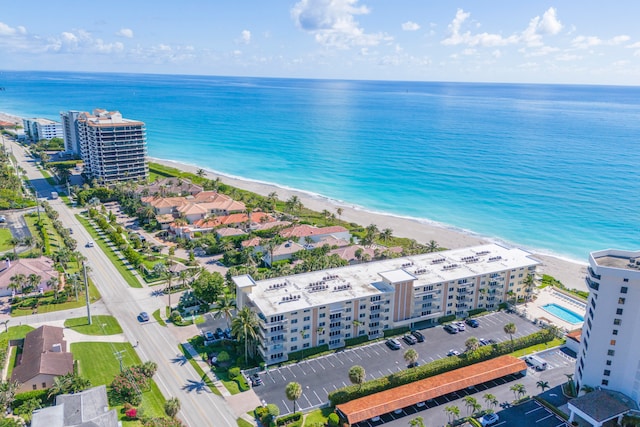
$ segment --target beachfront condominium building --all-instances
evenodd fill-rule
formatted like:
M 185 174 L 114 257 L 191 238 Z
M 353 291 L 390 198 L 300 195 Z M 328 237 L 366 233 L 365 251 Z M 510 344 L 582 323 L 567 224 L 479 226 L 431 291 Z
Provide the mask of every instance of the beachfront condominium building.
M 623 393 L 633 399 L 636 403 L 640 403 L 640 353 L 637 346 L 640 341 L 640 312 L 637 307 L 640 302 L 640 251 L 635 252 L 609 249 L 590 253 L 586 281 L 590 291 L 586 320 L 583 326 L 580 348 L 577 358 L 575 378 L 578 386 L 600 387 Z
M 79 153 L 83 161 L 85 175 L 104 183 L 129 180 L 146 180 L 149 174 L 148 169 L 145 123 L 123 118 L 120 112 L 97 109 L 91 114 L 83 111 L 77 115 L 76 122 Z M 75 112 L 68 112 L 71 118 Z M 70 139 L 69 146 L 74 145 Z
M 258 352 L 268 365 L 288 360 L 288 353 L 326 344 L 331 349 L 344 346 L 347 340 L 364 336 L 370 339 L 382 337 L 385 330 L 406 327 L 426 326 L 444 316 L 464 317 L 476 309 L 493 310 L 508 299 L 524 297 L 528 291 L 524 282 L 528 275 L 534 274 L 539 263 L 530 253 L 520 249 L 490 244 L 474 247 L 403 257 L 284 277 L 255 281 L 250 275 L 234 276 L 238 308 L 248 307 L 257 314 L 259 321 L 259 335 Z
M 80 112 L 71 110 L 66 112 L 60 112 L 61 121 L 62 125 L 64 142 L 66 152 L 76 154 L 74 155 L 80 156 L 80 148 L 79 135 L 77 123 Z
M 29 119 L 23 119 L 23 123 L 25 135 L 30 141 L 35 142 L 42 140 L 49 140 L 55 138 L 63 138 L 63 129 L 61 123 L 56 122 L 48 119 L 40 118 L 31 118 Z

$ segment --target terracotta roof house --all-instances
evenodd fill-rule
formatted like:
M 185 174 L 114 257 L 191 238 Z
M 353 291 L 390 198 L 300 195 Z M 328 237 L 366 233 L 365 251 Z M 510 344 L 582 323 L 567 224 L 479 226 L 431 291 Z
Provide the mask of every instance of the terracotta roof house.
M 161 214 L 163 215 L 158 215 L 156 216 L 156 220 L 160 225 L 162 229 L 168 229 L 170 224 L 175 220 L 174 216 L 171 214 Z
M 579 352 L 581 339 L 582 329 L 577 329 L 566 334 L 566 347 L 577 355 Z
M 101 385 L 73 394 L 67 394 L 56 396 L 56 406 L 43 408 L 35 411 L 32 418 L 31 427 L 118 427 L 119 426 L 118 415 L 115 409 L 108 410 L 109 406 L 105 385 Z
M 304 245 L 306 237 L 309 237 L 315 242 L 327 237 L 332 236 L 349 241 L 351 236 L 348 230 L 341 226 L 332 226 L 319 228 L 314 226 L 304 224 L 302 225 L 298 225 L 285 229 L 280 232 L 280 236 L 286 239 L 295 240 Z
M 200 186 L 192 183 L 190 181 L 176 178 L 163 178 L 147 185 L 139 186 L 135 190 L 137 194 L 142 194 L 163 196 L 178 195 L 194 195 L 200 193 L 204 189 Z
M 53 277 L 58 278 L 59 274 L 54 268 L 52 259 L 44 257 L 30 258 L 20 259 L 13 261 L 8 260 L 4 262 L 0 261 L 1 268 L 0 269 L 0 296 L 11 296 L 14 291 L 8 287 L 11 282 L 11 277 L 21 274 L 28 278 L 32 273 L 41 277 L 38 287 L 46 288 L 46 282 Z
M 23 350 L 18 365 L 13 369 L 11 380 L 17 381 L 21 384 L 18 390 L 19 393 L 35 390 L 50 388 L 55 377 L 73 372 L 73 355 L 67 351 L 67 345 L 63 335 L 63 328 L 45 325 L 27 334 L 24 340 Z
M 256 228 L 252 227 L 255 231 L 268 230 L 278 227 L 283 227 L 281 228 L 287 227 L 291 225 L 291 221 L 282 221 L 276 220 L 272 222 L 259 223 L 254 227 Z
M 245 211 L 247 206 L 242 202 L 236 201 L 229 196 L 219 193 L 211 191 L 204 191 L 194 196 L 194 201 L 197 203 L 203 203 L 207 205 L 207 208 L 211 210 L 213 214 L 220 215 L 227 215 L 231 213 Z
M 227 227 L 223 227 L 225 228 L 220 228 L 215 231 L 216 235 L 221 238 L 226 237 L 237 236 L 247 234 L 242 230 L 237 228 Z
M 288 241 L 275 247 L 273 251 L 273 261 L 271 258 L 272 252 L 266 248 L 264 252 L 265 254 L 263 259 L 265 263 L 271 266 L 273 262 L 284 260 L 291 259 L 293 254 L 301 250 L 305 250 L 304 246 L 296 242 L 292 241 Z
M 328 236 L 321 239 L 314 243 L 313 246 L 315 248 L 324 247 L 322 246 L 327 245 L 330 247 L 336 247 L 340 248 L 349 246 L 350 242 L 344 239 L 338 238 L 332 235 L 333 236 Z
M 359 245 L 353 245 L 351 246 L 343 247 L 329 251 L 329 255 L 337 254 L 341 258 L 347 261 L 350 265 L 356 264 L 362 262 L 362 258 L 364 255 L 368 255 L 369 259 L 373 260 L 375 256 L 375 250 L 372 248 L 366 247 Z M 360 258 L 356 257 L 356 253 L 358 250 L 362 250 Z
M 173 214 L 179 207 L 189 203 L 186 198 L 182 197 L 143 197 L 140 202 L 144 205 L 149 205 L 153 207 L 157 215 L 169 214 Z
M 188 202 L 176 208 L 177 213 L 181 216 L 185 218 L 189 223 L 193 223 L 198 220 L 202 219 L 208 215 L 210 211 L 204 203 L 198 203 Z

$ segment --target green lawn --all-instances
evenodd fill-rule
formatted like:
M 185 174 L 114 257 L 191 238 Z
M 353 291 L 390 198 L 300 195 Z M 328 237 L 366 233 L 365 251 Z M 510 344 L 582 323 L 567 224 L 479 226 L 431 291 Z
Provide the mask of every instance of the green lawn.
M 121 275 L 129 285 L 134 288 L 141 288 L 142 285 L 135 275 L 129 270 L 129 266 L 125 265 L 124 261 L 120 260 L 108 245 L 106 240 L 100 237 L 96 230 L 91 226 L 87 219 L 80 215 L 76 214 L 75 216 L 79 221 L 91 235 L 94 240 L 100 247 L 111 261 Z
M 34 330 L 35 328 L 31 326 L 25 325 L 21 325 L 17 326 L 13 326 L 8 328 L 8 340 L 24 339 L 27 333 Z
M 3 229 L 0 229 L 0 252 L 4 252 L 9 250 L 13 248 L 13 247 L 9 242 L 9 240 L 13 237 L 9 229 L 5 228 L 1 228 Z
M 68 319 L 65 321 L 64 326 L 86 335 L 113 335 L 122 333 L 122 329 L 117 321 L 113 316 L 105 315 L 96 315 L 92 317 L 92 324 L 88 326 L 87 318 L 83 317 Z
M 238 427 L 253 427 L 253 424 L 250 423 L 242 418 L 238 418 L 237 421 L 237 423 Z
M 166 326 L 166 322 L 162 319 L 160 312 L 160 308 L 152 313 L 153 318 L 157 321 L 157 323 L 161 325 L 162 326 Z
M 38 307 L 38 313 L 42 314 L 57 311 L 82 307 L 86 306 L 85 295 L 83 290 L 79 295 L 78 301 L 76 301 L 74 296 L 70 297 L 70 300 L 64 303 L 40 305 Z M 100 299 L 101 296 L 96 286 L 90 282 L 89 289 L 89 294 L 90 302 L 92 303 Z M 20 309 L 14 308 L 11 312 L 11 317 L 17 317 L 29 315 L 33 313 L 32 309 Z
M 22 349 L 18 347 L 13 346 L 9 348 L 10 353 L 9 356 L 9 362 L 7 372 L 7 378 L 10 379 L 12 374 L 12 371 L 15 366 L 17 357 L 22 351 Z
M 328 421 L 328 416 L 335 411 L 331 406 L 326 408 L 320 408 L 308 413 L 306 416 L 304 426 L 327 425 Z
M 511 355 L 518 358 L 526 355 L 542 351 L 551 348 L 559 346 L 564 344 L 566 340 L 557 338 L 552 341 L 545 343 L 540 344 L 525 348 L 511 353 Z
M 80 375 L 89 379 L 94 386 L 103 384 L 108 386 L 120 371 L 119 363 L 115 353 L 122 352 L 122 363 L 124 367 L 140 364 L 141 361 L 130 343 L 114 343 L 84 342 L 84 343 L 71 343 L 71 351 L 77 361 Z M 160 417 L 164 417 L 164 404 L 165 400 L 153 379 L 150 383 L 150 390 L 143 392 L 142 396 L 143 400 L 140 406 L 149 415 Z M 115 407 L 121 416 L 120 407 Z M 135 422 L 128 425 L 140 425 Z
M 49 240 L 49 250 L 51 254 L 65 247 L 64 242 L 62 238 L 55 229 L 51 220 L 42 210 L 40 216 L 45 228 L 45 233 L 47 233 Z M 41 239 L 39 231 L 35 224 L 38 220 L 37 215 L 25 215 L 24 218 L 33 236 L 37 236 Z

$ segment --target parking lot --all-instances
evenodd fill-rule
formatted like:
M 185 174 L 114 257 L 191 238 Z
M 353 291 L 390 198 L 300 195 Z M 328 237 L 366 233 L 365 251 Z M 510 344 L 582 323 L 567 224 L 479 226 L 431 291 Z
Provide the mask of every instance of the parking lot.
M 304 361 L 300 363 L 270 368 L 261 375 L 264 385 L 253 388 L 261 400 L 279 405 L 282 414 L 290 413 L 293 409 L 293 403 L 286 399 L 285 392 L 286 384 L 293 381 L 301 384 L 303 392 L 296 405 L 302 410 L 307 410 L 321 405 L 327 402 L 328 393 L 350 384 L 348 377 L 348 369 L 356 364 L 365 368 L 367 380 L 378 378 L 408 368 L 402 354 L 409 348 L 415 349 L 419 356 L 418 360 L 421 365 L 447 356 L 449 350 L 454 349 L 461 352 L 465 350 L 464 342 L 472 336 L 500 342 L 511 339 L 503 330 L 504 325 L 511 322 L 516 323 L 517 331 L 514 338 L 530 334 L 539 330 L 539 327 L 516 315 L 504 312 L 495 312 L 479 318 L 480 325 L 476 328 L 467 327 L 465 331 L 455 334 L 449 334 L 441 327 L 428 328 L 421 331 L 425 337 L 425 341 L 411 346 L 402 340 L 400 350 L 392 350 L 385 345 L 384 341 L 351 349 L 338 351 L 329 355 Z

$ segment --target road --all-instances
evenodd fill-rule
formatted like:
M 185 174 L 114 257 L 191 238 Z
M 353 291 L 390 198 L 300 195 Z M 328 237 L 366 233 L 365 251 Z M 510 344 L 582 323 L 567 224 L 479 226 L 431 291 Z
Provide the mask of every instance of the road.
M 147 310 L 148 300 L 143 308 L 139 303 L 148 293 L 130 288 L 107 257 L 97 245 L 92 248 L 86 248 L 85 244 L 93 238 L 76 219 L 71 209 L 67 207 L 61 199 L 49 200 L 50 205 L 60 213 L 59 219 L 65 226 L 73 229 L 74 237 L 78 242 L 78 249 L 87 259 L 90 266 L 92 279 L 100 291 L 104 303 L 113 316 L 117 318 L 127 339 L 132 343 L 140 342 L 136 349 L 142 361 L 151 360 L 158 364 L 158 371 L 154 378 L 165 397 L 179 397 L 182 407 L 179 416 L 186 425 L 195 427 L 210 426 L 237 426 L 236 419 L 223 398 L 212 393 L 204 386 L 199 376 L 189 363 L 184 363 L 178 347 L 180 343 L 162 326 L 153 321 L 142 324 L 137 321 L 137 315 L 142 311 Z M 57 190 L 46 181 L 36 167 L 34 162 L 20 145 L 10 142 L 17 161 L 22 165 L 41 198 Z

